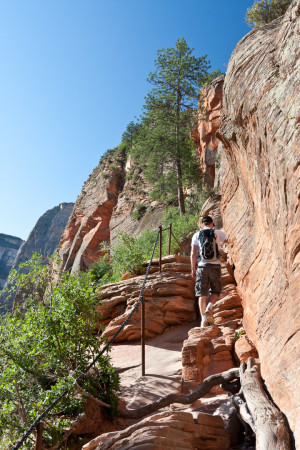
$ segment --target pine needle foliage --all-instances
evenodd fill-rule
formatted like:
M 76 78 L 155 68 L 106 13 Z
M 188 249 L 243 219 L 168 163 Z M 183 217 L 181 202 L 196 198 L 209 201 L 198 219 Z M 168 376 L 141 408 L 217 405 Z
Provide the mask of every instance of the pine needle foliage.
M 248 25 L 252 28 L 257 27 L 264 25 L 285 14 L 286 11 L 292 2 L 292 0 L 263 0 L 259 1 L 255 1 L 252 7 L 247 10 L 246 17 L 246 21 Z
M 142 167 L 147 180 L 153 187 L 152 197 L 163 201 L 167 204 L 177 203 L 181 214 L 185 214 L 184 188 L 200 181 L 200 175 L 195 156 L 195 149 L 191 136 L 191 130 L 197 122 L 197 111 L 199 99 L 200 89 L 208 79 L 210 65 L 206 56 L 196 57 L 193 53 L 193 49 L 189 48 L 184 38 L 176 40 L 176 47 L 158 50 L 155 62 L 155 71 L 149 74 L 148 81 L 152 87 L 147 96 L 142 119 L 136 143 L 132 150 L 134 157 Z

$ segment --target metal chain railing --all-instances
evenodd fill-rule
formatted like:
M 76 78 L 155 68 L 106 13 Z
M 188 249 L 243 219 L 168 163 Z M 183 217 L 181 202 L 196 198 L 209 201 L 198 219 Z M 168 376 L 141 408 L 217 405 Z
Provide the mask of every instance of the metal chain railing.
M 74 385 L 79 382 L 90 369 L 99 359 L 103 354 L 109 348 L 121 331 L 125 326 L 128 322 L 132 316 L 138 309 L 143 297 L 143 293 L 152 262 L 154 254 L 157 244 L 159 237 L 160 232 L 158 230 L 156 239 L 143 282 L 138 300 L 129 315 L 122 324 L 111 339 L 112 340 L 108 341 L 102 350 L 87 367 L 85 371 L 76 378 L 74 382 Z M 67 389 L 35 420 L 27 431 L 23 435 L 20 441 L 14 446 L 12 450 L 16 450 L 20 448 L 25 442 L 32 432 L 47 414 L 69 393 L 69 389 Z

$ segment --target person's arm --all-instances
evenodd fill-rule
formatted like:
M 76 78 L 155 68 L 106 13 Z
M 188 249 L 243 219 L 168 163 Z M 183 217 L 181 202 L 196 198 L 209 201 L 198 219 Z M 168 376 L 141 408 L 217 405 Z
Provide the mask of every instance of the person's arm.
M 191 273 L 193 278 L 196 278 L 196 267 L 198 251 L 198 246 L 196 245 L 192 245 L 191 248 Z

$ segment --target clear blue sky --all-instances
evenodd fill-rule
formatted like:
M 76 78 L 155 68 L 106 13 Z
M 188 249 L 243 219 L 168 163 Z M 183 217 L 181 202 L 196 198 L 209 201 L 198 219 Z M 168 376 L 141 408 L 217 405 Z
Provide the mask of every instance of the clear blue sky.
M 39 217 L 47 210 L 63 202 L 75 201 L 84 183 L 105 151 L 118 145 L 127 124 L 140 114 L 144 99 L 149 87 L 146 81 L 148 73 L 152 70 L 157 50 L 174 46 L 177 38 L 183 36 L 198 57 L 207 54 L 213 69 L 219 68 L 225 72 L 232 51 L 239 40 L 250 30 L 244 20 L 246 9 L 252 5 L 254 0 L 183 0 L 0 0 L 0 146 L 1 150 L 0 169 L 0 232 L 26 239 Z

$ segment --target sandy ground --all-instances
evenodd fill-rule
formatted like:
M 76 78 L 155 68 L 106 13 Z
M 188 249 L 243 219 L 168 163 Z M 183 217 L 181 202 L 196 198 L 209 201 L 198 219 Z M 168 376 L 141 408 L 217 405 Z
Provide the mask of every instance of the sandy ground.
M 161 335 L 146 341 L 145 352 L 145 376 L 142 378 L 141 369 L 141 347 L 140 343 L 125 344 L 117 344 L 112 347 L 111 356 L 111 361 L 114 367 L 120 372 L 121 384 L 121 399 L 126 402 L 127 408 L 134 409 L 144 405 L 170 393 L 180 392 L 181 386 L 181 354 L 183 342 L 188 336 L 188 331 L 193 327 L 198 326 L 198 322 L 194 322 L 170 328 Z

